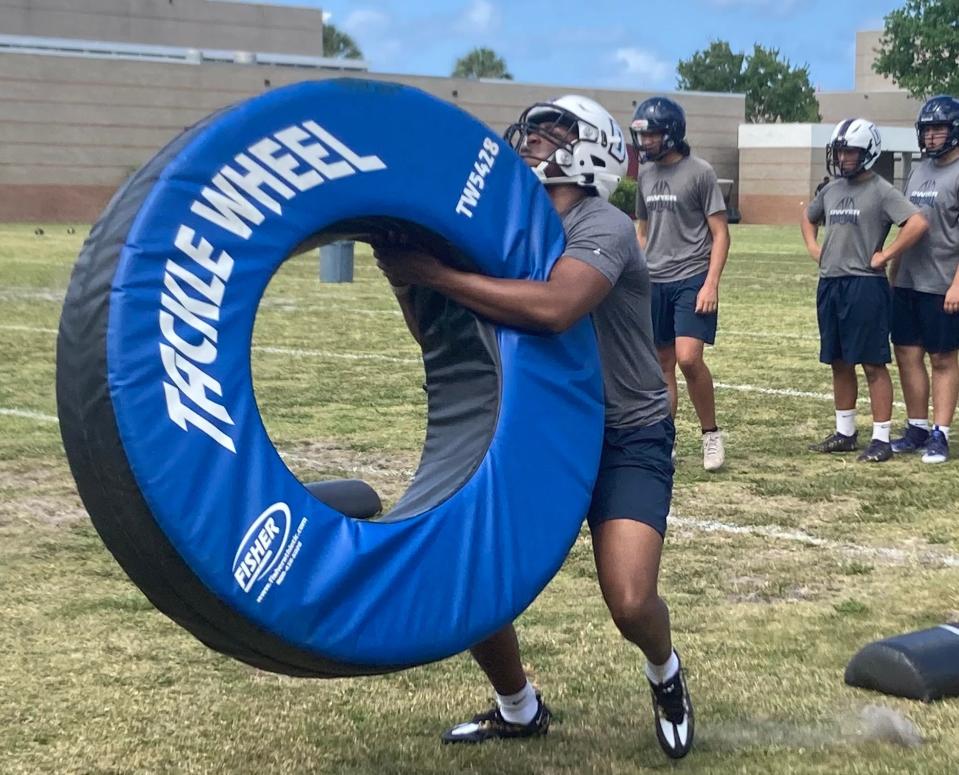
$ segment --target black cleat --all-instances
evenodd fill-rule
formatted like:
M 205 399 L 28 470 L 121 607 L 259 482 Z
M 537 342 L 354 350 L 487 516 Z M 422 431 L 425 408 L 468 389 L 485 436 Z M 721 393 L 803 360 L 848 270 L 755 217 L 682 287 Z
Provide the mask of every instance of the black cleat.
M 849 436 L 842 434 L 837 431 L 819 442 L 808 446 L 809 451 L 821 453 L 831 453 L 856 451 L 858 448 L 857 440 L 858 436 L 858 431 Z
M 930 437 L 929 431 L 907 423 L 902 436 L 891 441 L 891 447 L 895 454 L 921 452 L 928 442 Z
M 535 716 L 529 724 L 506 722 L 497 706 L 486 712 L 475 716 L 469 721 L 458 724 L 445 731 L 442 736 L 443 743 L 479 743 L 492 739 L 506 739 L 527 738 L 547 735 L 550 723 L 551 714 L 538 692 L 536 693 L 538 707 Z
M 870 462 L 875 463 L 889 461 L 893 456 L 893 450 L 890 442 L 883 441 L 873 438 L 867 447 L 857 458 L 857 462 Z
M 677 674 L 663 684 L 655 684 L 650 680 L 656 737 L 664 752 L 673 759 L 680 759 L 687 755 L 692 747 L 694 735 L 694 713 L 681 665 Z

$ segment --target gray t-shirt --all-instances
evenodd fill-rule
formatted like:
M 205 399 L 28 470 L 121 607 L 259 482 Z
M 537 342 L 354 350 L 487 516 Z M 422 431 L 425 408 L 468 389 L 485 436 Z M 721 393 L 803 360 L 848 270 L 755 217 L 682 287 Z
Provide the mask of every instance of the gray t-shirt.
M 631 221 L 625 214 L 599 197 L 587 197 L 574 205 L 561 217 L 567 240 L 563 255 L 584 262 L 601 272 L 614 287 L 592 313 L 601 360 L 605 391 L 605 426 L 616 428 L 648 426 L 667 417 L 670 412 L 669 398 L 652 337 L 650 278 L 644 256 L 639 248 Z
M 636 209 L 637 218 L 647 222 L 647 240 L 646 247 L 650 276 L 654 282 L 668 282 L 689 278 L 708 271 L 712 237 L 706 217 L 726 210 L 726 206 L 713 169 L 707 162 L 694 156 L 689 156 L 673 164 L 656 163 L 644 168 L 638 178 Z
M 921 292 L 944 295 L 955 279 L 959 260 L 959 159 L 943 166 L 936 164 L 934 160 L 928 159 L 914 167 L 905 187 L 906 196 L 929 221 L 930 228 L 918 243 L 905 252 L 901 258 L 895 282 L 896 287 L 911 288 Z
M 918 210 L 893 186 L 876 173 L 855 181 L 840 177 L 826 185 L 807 207 L 806 216 L 812 224 L 825 222 L 826 230 L 820 261 L 820 277 L 865 276 L 884 276 L 886 270 L 870 268 L 870 261 L 874 253 L 882 249 L 892 224 L 901 225 Z

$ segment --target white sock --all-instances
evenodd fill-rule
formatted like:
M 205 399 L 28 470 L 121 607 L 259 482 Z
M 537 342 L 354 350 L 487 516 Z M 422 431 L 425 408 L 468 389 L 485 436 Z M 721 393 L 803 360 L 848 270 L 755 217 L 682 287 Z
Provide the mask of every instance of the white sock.
M 655 665 L 647 660 L 645 670 L 646 674 L 650 681 L 656 684 L 662 684 L 671 679 L 679 671 L 679 660 L 674 650 L 665 664 L 661 665 Z
M 943 433 L 948 442 L 950 427 L 948 426 L 944 426 L 936 425 L 933 427 Z
M 496 700 L 502 716 L 507 722 L 519 724 L 529 724 L 535 716 L 538 708 L 538 702 L 532 685 L 527 681 L 524 687 L 517 693 L 510 695 L 505 695 L 496 694 Z
M 908 418 L 907 420 L 908 424 L 927 431 L 929 430 L 929 422 L 927 418 L 918 419 Z
M 872 438 L 888 443 L 890 440 L 891 421 L 884 422 L 873 422 L 873 433 Z
M 838 433 L 847 436 L 852 436 L 856 431 L 856 419 L 857 409 L 851 409 L 849 410 L 836 410 L 836 428 Z

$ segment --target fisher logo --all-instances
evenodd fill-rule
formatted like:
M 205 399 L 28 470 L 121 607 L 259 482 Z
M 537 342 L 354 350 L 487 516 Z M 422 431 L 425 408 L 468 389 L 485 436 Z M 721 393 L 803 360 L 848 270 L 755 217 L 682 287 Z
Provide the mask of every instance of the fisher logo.
M 233 563 L 233 575 L 237 583 L 243 591 L 249 593 L 257 581 L 268 575 L 283 555 L 289 538 L 291 521 L 291 514 L 288 505 L 282 502 L 277 502 L 266 509 L 253 523 L 239 545 Z
M 909 196 L 910 202 L 920 207 L 934 207 L 935 205 L 938 193 L 936 189 L 936 179 L 924 181 L 917 190 L 910 191 Z
M 677 196 L 671 193 L 671 189 L 667 181 L 659 181 L 653 185 L 649 195 L 645 197 L 645 201 L 647 210 L 653 212 L 674 212 L 676 208 Z
M 829 225 L 845 224 L 858 225 L 859 222 L 860 210 L 856 208 L 855 199 L 851 197 L 847 197 L 840 200 L 837 206 L 829 210 Z

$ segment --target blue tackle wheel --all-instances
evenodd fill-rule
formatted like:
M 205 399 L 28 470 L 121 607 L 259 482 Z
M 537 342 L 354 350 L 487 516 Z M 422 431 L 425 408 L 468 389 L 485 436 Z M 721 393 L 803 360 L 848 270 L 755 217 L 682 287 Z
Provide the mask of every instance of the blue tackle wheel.
M 302 83 L 270 92 L 212 116 L 177 138 L 124 185 L 95 225 L 74 270 L 61 318 L 57 355 L 57 398 L 63 441 L 81 496 L 103 540 L 127 573 L 157 607 L 211 647 L 255 666 L 292 675 L 327 676 L 377 673 L 436 660 L 463 650 L 518 616 L 557 571 L 579 531 L 596 473 L 603 426 L 602 384 L 594 335 L 588 319 L 559 336 L 541 336 L 492 325 L 432 292 L 416 289 L 415 308 L 424 332 L 424 360 L 429 388 L 427 438 L 413 484 L 391 512 L 371 520 L 350 519 L 314 497 L 284 464 L 265 431 L 254 397 L 249 353 L 257 305 L 274 272 L 299 246 L 346 237 L 368 239 L 397 227 L 448 261 L 495 277 L 544 279 L 564 246 L 561 223 L 540 183 L 517 155 L 485 126 L 458 109 L 408 86 L 352 79 Z

